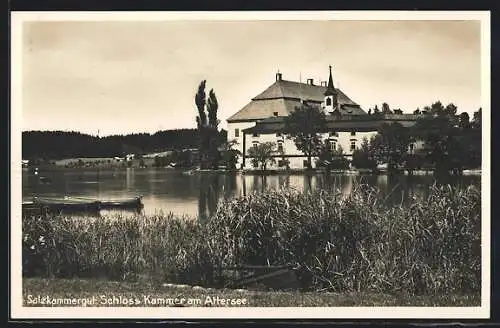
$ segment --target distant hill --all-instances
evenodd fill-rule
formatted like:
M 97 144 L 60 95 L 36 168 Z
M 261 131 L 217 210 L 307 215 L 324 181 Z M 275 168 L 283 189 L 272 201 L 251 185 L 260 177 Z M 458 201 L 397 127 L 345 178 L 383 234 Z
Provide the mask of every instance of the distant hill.
M 167 150 L 197 148 L 199 143 L 197 129 L 177 129 L 160 131 L 153 134 L 145 133 L 122 135 L 115 135 L 103 137 L 98 137 L 78 132 L 54 131 L 26 131 L 22 133 L 22 155 L 23 159 L 59 159 L 77 157 L 106 157 L 123 156 L 130 153 L 139 154 L 144 154 L 154 152 L 161 152 Z M 227 131 L 222 130 L 220 136 L 224 141 L 227 137 Z

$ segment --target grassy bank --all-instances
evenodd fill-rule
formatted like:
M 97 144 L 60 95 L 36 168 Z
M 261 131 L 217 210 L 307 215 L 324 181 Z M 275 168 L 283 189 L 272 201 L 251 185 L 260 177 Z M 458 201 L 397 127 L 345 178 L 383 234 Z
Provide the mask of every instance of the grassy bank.
M 207 297 L 213 299 L 217 297 L 221 299 L 246 300 L 244 304 L 238 306 L 265 307 L 283 307 L 312 306 L 332 307 L 341 306 L 477 306 L 480 302 L 480 297 L 476 295 L 455 295 L 449 294 L 437 295 L 415 296 L 408 294 L 389 294 L 360 292 L 346 293 L 335 293 L 329 292 L 321 293 L 290 291 L 280 291 L 272 292 L 220 289 L 209 289 L 167 286 L 149 281 L 129 282 L 117 282 L 93 279 L 59 279 L 25 278 L 23 282 L 23 306 L 47 306 L 42 304 L 35 304 L 35 300 L 38 296 L 43 297 L 48 296 L 54 299 L 86 299 L 93 300 L 91 306 L 128 306 L 124 304 L 109 304 L 108 299 L 138 299 L 140 303 L 133 306 L 166 306 L 152 300 L 161 299 L 185 298 L 183 306 L 225 306 L 221 304 L 215 304 L 207 301 Z M 188 299 L 194 299 L 202 301 L 196 304 Z
M 23 273 L 25 277 L 94 278 L 134 281 L 145 275 L 158 282 L 176 282 L 209 287 L 224 287 L 228 282 L 222 267 L 234 265 L 270 265 L 294 264 L 301 284 L 305 291 L 327 291 L 339 293 L 383 293 L 418 295 L 478 295 L 480 291 L 480 223 L 480 192 L 477 188 L 455 189 L 448 186 L 432 187 L 425 199 L 416 199 L 412 205 L 388 206 L 378 191 L 360 184 L 349 196 L 321 191 L 309 195 L 290 190 L 274 191 L 246 196 L 221 204 L 216 214 L 206 223 L 185 219 L 180 220 L 172 215 L 124 218 L 76 219 L 69 217 L 23 217 Z

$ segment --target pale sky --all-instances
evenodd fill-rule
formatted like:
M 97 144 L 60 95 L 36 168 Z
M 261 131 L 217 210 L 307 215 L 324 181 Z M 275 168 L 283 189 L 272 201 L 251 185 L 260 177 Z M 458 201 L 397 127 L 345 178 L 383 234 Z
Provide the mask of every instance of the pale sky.
M 459 112 L 466 111 L 471 114 L 481 106 L 481 51 L 479 21 L 231 21 L 97 22 L 25 22 L 23 28 L 22 78 L 23 98 L 23 130 L 73 130 L 96 135 L 99 129 L 101 135 L 152 132 L 165 129 L 194 128 L 197 112 L 194 97 L 201 79 L 207 79 L 207 91 L 213 88 L 219 100 L 221 127 L 227 128 L 226 119 L 274 82 L 277 70 L 283 73 L 283 79 L 297 81 L 312 78 L 317 82 L 328 79 L 328 64 L 333 66 L 334 83 L 365 110 L 383 102 L 409 113 L 439 100 L 445 104 L 452 102 L 457 105 Z

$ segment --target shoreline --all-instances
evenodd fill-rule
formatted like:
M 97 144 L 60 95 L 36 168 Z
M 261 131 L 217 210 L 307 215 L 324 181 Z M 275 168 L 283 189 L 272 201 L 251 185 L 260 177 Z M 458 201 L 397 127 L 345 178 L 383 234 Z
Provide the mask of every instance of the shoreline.
M 286 175 L 331 174 L 354 175 L 388 175 L 387 170 L 352 169 L 342 170 L 307 169 L 297 169 L 281 170 L 269 169 L 264 171 L 252 169 L 236 169 L 232 170 L 226 169 L 205 169 L 182 167 L 158 167 L 154 166 L 138 167 L 134 166 L 130 167 L 122 166 L 94 166 L 72 167 L 67 167 L 59 165 L 42 165 L 34 167 L 23 167 L 21 170 L 31 172 L 42 169 L 57 170 L 117 170 L 136 169 L 140 170 L 145 169 L 153 169 L 170 171 L 175 172 L 180 172 L 187 175 L 191 175 L 197 173 L 223 173 L 230 174 L 253 175 Z M 395 175 L 430 175 L 434 174 L 434 170 L 430 169 L 424 170 L 413 170 L 411 174 L 405 169 L 392 173 Z M 466 169 L 462 171 L 462 175 L 472 175 L 479 176 L 483 173 L 481 169 Z

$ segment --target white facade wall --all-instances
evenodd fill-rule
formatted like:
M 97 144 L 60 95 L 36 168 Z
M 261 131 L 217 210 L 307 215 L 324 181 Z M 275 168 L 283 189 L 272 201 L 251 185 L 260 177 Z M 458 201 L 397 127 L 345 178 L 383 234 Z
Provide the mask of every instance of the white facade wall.
M 246 134 L 245 153 L 248 157 L 248 151 L 256 143 L 273 142 L 277 145 L 281 144 L 285 155 L 292 155 L 284 157 L 289 161 L 289 167 L 292 169 L 300 169 L 304 168 L 304 162 L 307 158 L 296 147 L 294 142 L 283 134 L 279 135 L 275 133 L 270 134 L 259 134 L 255 136 L 251 134 Z M 369 142 L 372 137 L 376 135 L 378 131 L 359 132 L 355 132 L 353 136 L 352 132 L 341 131 L 334 134 L 326 133 L 320 134 L 323 141 L 329 140 L 336 143 L 336 149 L 341 146 L 345 157 L 352 158 L 353 150 L 351 147 L 353 141 L 356 149 L 360 148 L 365 137 Z M 228 141 L 236 139 L 238 144 L 233 147 L 243 153 L 243 130 L 255 126 L 256 122 L 240 122 L 236 123 L 228 123 Z M 424 144 L 421 140 L 414 143 L 413 148 L 409 147 L 409 153 L 413 153 L 417 149 L 422 148 Z M 275 158 L 276 162 L 274 165 L 268 165 L 268 169 L 285 169 L 285 167 L 278 167 L 278 161 L 283 158 L 280 156 Z M 254 169 L 251 158 L 246 157 L 244 169 Z M 243 163 L 243 156 L 238 156 L 237 168 L 240 168 Z M 315 157 L 312 161 L 312 166 L 315 167 Z M 236 136 L 236 129 L 238 129 L 238 136 Z
M 296 147 L 294 141 L 283 135 L 274 134 L 260 134 L 256 136 L 250 134 L 246 136 L 246 145 L 245 154 L 248 154 L 249 149 L 256 143 L 272 142 L 283 145 L 284 154 L 292 156 L 285 156 L 289 163 L 290 168 L 295 169 L 304 168 L 304 162 L 307 158 Z M 368 132 L 356 132 L 355 135 L 351 135 L 351 132 L 339 132 L 335 135 L 331 135 L 328 133 L 321 134 L 322 141 L 330 140 L 330 142 L 335 142 L 336 147 L 342 146 L 343 152 L 347 157 L 351 157 L 353 152 L 351 148 L 351 143 L 354 142 L 356 149 L 360 148 L 364 138 L 368 138 L 368 142 L 372 136 L 376 135 L 377 131 L 372 131 Z M 250 158 L 246 158 L 245 164 L 245 168 L 252 169 L 253 165 Z M 279 169 L 278 163 L 269 167 L 271 169 Z M 313 168 L 315 165 L 315 161 L 313 158 L 312 164 Z M 238 163 L 241 165 L 242 160 L 240 159 Z M 277 161 L 282 157 L 278 157 Z
M 283 148 L 284 154 L 289 155 L 296 155 L 298 156 L 303 155 L 296 147 L 293 141 L 289 139 L 283 134 L 280 135 L 275 133 L 270 134 L 259 134 L 256 136 L 249 134 L 246 135 L 246 145 L 245 154 L 247 155 L 250 148 L 256 143 L 272 142 L 276 143 L 277 147 L 281 144 Z M 303 168 L 302 162 L 304 158 L 287 158 L 290 162 L 290 168 Z M 251 169 L 253 168 L 252 159 L 246 157 L 245 168 Z M 280 168 L 279 167 L 277 162 L 275 165 L 269 166 L 269 168 L 276 169 Z M 300 166 L 292 166 L 292 162 L 300 162 Z M 281 156 L 275 159 L 277 161 L 281 159 Z
M 365 137 L 369 142 L 371 138 L 377 134 L 377 131 L 361 132 L 355 132 L 354 135 L 350 132 L 341 131 L 336 133 L 336 135 L 331 135 L 328 133 L 322 135 L 323 140 L 330 140 L 330 142 L 335 142 L 336 146 L 335 146 L 337 150 L 340 145 L 343 150 L 343 154 L 349 157 L 353 155 L 352 143 L 354 143 L 355 149 L 359 149 Z
M 243 153 L 243 130 L 251 127 L 255 126 L 256 122 L 239 122 L 235 123 L 228 123 L 228 132 L 227 139 L 228 141 L 235 140 L 237 141 L 237 143 L 233 148 Z M 242 156 L 238 156 L 237 168 L 239 168 L 242 162 Z M 238 136 L 235 135 L 238 134 Z

